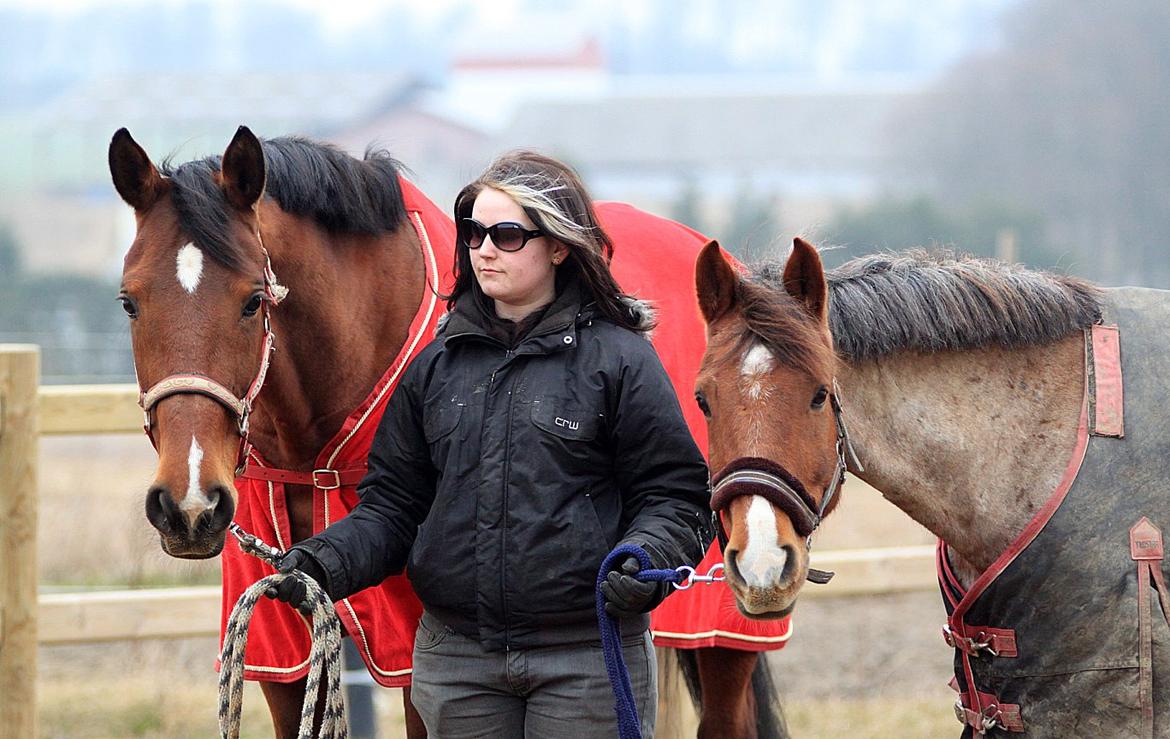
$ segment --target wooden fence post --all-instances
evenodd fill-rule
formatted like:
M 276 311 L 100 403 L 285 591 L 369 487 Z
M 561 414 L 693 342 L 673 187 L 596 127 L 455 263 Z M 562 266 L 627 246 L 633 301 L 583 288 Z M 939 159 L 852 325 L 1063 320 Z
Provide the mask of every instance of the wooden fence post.
M 37 737 L 36 671 L 37 639 L 36 617 L 37 611 L 37 488 L 39 347 L 32 345 L 0 344 L 0 728 L 8 736 Z

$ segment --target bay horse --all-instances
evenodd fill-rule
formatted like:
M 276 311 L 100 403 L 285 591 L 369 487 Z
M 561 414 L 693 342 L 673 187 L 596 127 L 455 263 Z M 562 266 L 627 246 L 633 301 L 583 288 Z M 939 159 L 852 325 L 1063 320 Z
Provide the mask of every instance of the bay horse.
M 128 316 L 146 429 L 159 454 L 158 470 L 145 498 L 145 512 L 167 555 L 182 558 L 224 557 L 225 609 L 231 609 L 229 577 L 248 586 L 265 571 L 234 568 L 256 566 L 224 541 L 233 517 L 251 533 L 266 520 L 274 522 L 269 543 L 283 547 L 309 536 L 355 500 L 353 489 L 361 473 L 333 462 L 335 454 L 383 404 L 394 379 L 386 366 L 399 369 L 430 336 L 438 292 L 450 286 L 435 267 L 436 254 L 449 264 L 454 242 L 454 224 L 400 176 L 399 164 L 382 152 L 368 152 L 361 161 L 323 144 L 299 138 L 261 140 L 242 126 L 221 156 L 157 167 L 124 128 L 114 134 L 108 154 L 116 192 L 134 209 L 138 230 L 126 256 L 119 299 Z M 713 648 L 688 651 L 684 659 L 703 686 L 702 708 L 709 737 L 719 722 L 755 719 L 775 737 L 783 733 L 765 662 L 753 652 Z M 425 729 L 409 699 L 409 670 L 381 670 L 362 624 L 386 611 L 383 600 L 363 608 L 356 595 L 337 610 L 374 674 L 383 684 L 403 685 L 407 736 L 425 737 Z M 295 736 L 306 683 L 293 666 L 254 668 L 248 677 L 260 680 L 278 737 Z M 306 630 L 273 601 L 258 603 L 249 645 L 249 664 L 258 626 L 286 619 L 271 641 L 302 639 Z M 397 592 L 408 612 L 397 615 L 400 632 L 417 617 L 418 603 Z M 728 724 L 736 735 L 752 736 L 756 723 Z M 690 349 L 674 348 L 664 360 L 669 367 Z M 671 278 L 688 284 L 682 294 L 690 294 L 688 273 L 681 270 Z M 689 303 L 674 299 L 674 310 L 694 312 Z M 668 281 L 643 275 L 646 288 Z M 698 367 L 698 349 L 687 361 Z
M 1163 465 L 1170 442 L 1161 408 L 1166 398 L 1170 293 L 1132 288 L 1101 289 L 1078 279 L 945 252 L 914 251 L 857 258 L 826 274 L 815 248 L 798 238 L 786 263 L 765 265 L 750 275 L 738 274 L 714 243 L 705 247 L 696 264 L 696 285 L 710 341 L 695 388 L 710 423 L 712 470 L 718 480 L 720 465 L 756 475 L 722 502 L 730 526 L 726 573 L 743 609 L 762 615 L 792 609 L 807 566 L 807 529 L 838 502 L 825 498 L 846 466 L 939 538 L 938 561 L 947 619 L 943 638 L 955 651 L 956 714 L 966 736 L 1165 736 L 1170 697 L 1152 686 L 1170 672 L 1170 600 L 1163 580 L 1161 529 L 1170 524 Z M 771 518 L 753 494 L 789 498 L 792 514 Z

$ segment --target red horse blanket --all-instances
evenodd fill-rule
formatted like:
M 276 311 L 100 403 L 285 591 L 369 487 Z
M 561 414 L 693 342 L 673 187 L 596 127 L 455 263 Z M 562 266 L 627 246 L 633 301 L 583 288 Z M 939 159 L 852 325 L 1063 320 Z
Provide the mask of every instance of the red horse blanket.
M 422 608 L 404 575 L 398 575 L 335 604 L 345 630 L 352 636 L 374 680 L 385 686 L 404 686 L 410 683 L 412 645 Z M 373 436 L 397 381 L 410 360 L 430 341 L 443 306 L 431 289 L 425 289 L 423 300 L 413 320 L 405 344 L 363 403 L 350 415 L 341 429 L 319 454 L 315 463 L 316 468 L 342 470 L 364 467 Z M 290 682 L 307 675 L 311 643 L 309 623 L 296 611 L 276 601 L 263 598 L 258 602 L 245 653 L 245 679 Z M 413 185 L 401 179 L 406 209 L 419 238 L 426 268 L 427 285 L 450 290 L 449 270 L 455 239 L 454 223 Z M 283 484 L 240 478 L 235 483 L 239 494 L 235 522 L 272 545 L 285 550 L 292 544 Z M 230 537 L 222 553 L 223 582 L 221 632 L 237 599 L 251 584 L 274 571 L 259 559 L 243 553 Z M 350 511 L 357 504 L 356 485 L 316 491 L 313 509 L 313 532 L 318 532 Z M 252 461 L 263 465 L 265 460 L 254 451 Z
M 691 432 L 703 450 L 707 443 L 705 419 L 690 398 L 705 346 L 705 331 L 694 293 L 694 263 L 707 238 L 682 225 L 618 203 L 598 203 L 599 218 L 616 245 L 612 269 L 624 291 L 654 303 L 660 320 L 652 340 L 674 384 Z M 751 621 L 738 614 L 729 587 L 700 585 L 669 597 L 652 615 L 652 631 L 657 645 L 687 649 L 716 646 L 751 651 L 781 649 L 791 634 L 791 620 Z M 337 612 L 376 682 L 389 687 L 409 685 L 413 641 L 421 607 L 404 575 L 400 575 L 336 603 Z M 429 342 L 442 307 L 434 293 L 428 290 L 411 326 L 407 342 L 373 390 L 316 459 L 317 468 L 343 470 L 364 466 L 371 441 L 387 402 L 405 366 Z M 245 653 L 245 679 L 290 682 L 307 675 L 311 642 L 309 623 L 295 611 L 278 602 L 260 599 Z M 449 289 L 455 230 L 452 221 L 409 182 L 401 181 L 407 210 L 421 243 L 429 284 Z M 240 478 L 235 481 L 239 494 L 235 521 L 249 532 L 284 550 L 291 544 L 283 484 Z M 223 551 L 223 590 L 221 632 L 235 602 L 247 587 L 273 571 L 257 558 L 243 554 L 231 539 Z M 356 485 L 316 491 L 313 526 L 315 533 L 347 513 L 357 502 Z M 714 543 L 699 570 L 705 572 L 722 558 Z M 253 462 L 264 465 L 264 459 L 254 451 Z

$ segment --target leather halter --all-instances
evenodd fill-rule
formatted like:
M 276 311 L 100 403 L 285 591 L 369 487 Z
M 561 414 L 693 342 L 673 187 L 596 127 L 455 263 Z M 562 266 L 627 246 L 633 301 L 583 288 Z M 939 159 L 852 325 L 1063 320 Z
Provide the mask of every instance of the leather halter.
M 815 501 L 799 480 L 780 464 L 771 460 L 753 457 L 737 458 L 723 467 L 712 479 L 712 492 L 711 505 L 714 523 L 721 549 L 725 548 L 729 537 L 722 523 L 721 514 L 733 498 L 745 495 L 759 495 L 788 515 L 796 532 L 806 540 L 806 548 L 811 549 L 811 537 L 844 483 L 848 465 L 860 472 L 864 471 L 851 442 L 844 420 L 839 387 L 835 379 L 829 397 L 837 429 L 836 448 L 837 462 L 833 477 L 819 502 Z M 834 573 L 809 568 L 808 579 L 816 583 L 827 583 Z
M 264 275 L 264 299 L 261 304 L 264 331 L 259 370 L 243 397 L 238 397 L 222 384 L 204 375 L 196 373 L 182 373 L 172 374 L 145 390 L 140 389 L 139 404 L 144 413 L 144 431 L 157 451 L 158 446 L 153 431 L 150 412 L 163 400 L 174 395 L 187 394 L 197 394 L 211 398 L 224 406 L 237 422 L 240 443 L 237 459 L 236 475 L 240 474 L 243 470 L 251 449 L 249 441 L 249 421 L 254 401 L 262 389 L 275 345 L 275 335 L 271 327 L 269 304 L 276 306 L 287 296 L 287 288 L 279 284 L 272 269 L 269 255 L 261 240 L 261 248 L 265 260 Z M 258 229 L 256 238 L 260 239 L 260 234 Z

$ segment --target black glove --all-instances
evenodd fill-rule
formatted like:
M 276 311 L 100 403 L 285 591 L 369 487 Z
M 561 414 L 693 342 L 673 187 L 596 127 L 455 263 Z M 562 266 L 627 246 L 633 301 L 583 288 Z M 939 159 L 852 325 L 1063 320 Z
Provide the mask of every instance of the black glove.
M 636 558 L 630 556 L 617 568 L 609 572 L 601 586 L 602 593 L 606 601 L 605 608 L 607 614 L 618 619 L 628 618 L 648 612 L 658 605 L 668 594 L 669 582 L 640 582 L 633 577 L 641 568 Z
M 311 614 L 312 606 L 307 585 L 296 577 L 288 577 L 278 584 L 267 589 L 265 593 L 267 597 L 286 602 L 306 615 Z M 286 552 L 277 563 L 276 568 L 281 574 L 290 574 L 297 570 L 311 577 L 324 588 L 326 587 L 326 575 L 319 563 L 309 554 L 294 547 Z

